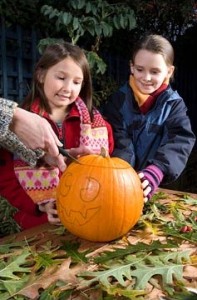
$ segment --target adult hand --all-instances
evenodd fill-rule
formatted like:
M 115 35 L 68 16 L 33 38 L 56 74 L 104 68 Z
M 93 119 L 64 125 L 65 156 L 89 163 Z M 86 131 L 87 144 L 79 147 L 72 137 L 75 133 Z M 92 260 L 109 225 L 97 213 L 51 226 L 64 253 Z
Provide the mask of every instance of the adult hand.
M 61 170 L 59 171 L 64 172 L 67 166 L 66 163 L 67 158 L 63 157 L 60 153 L 58 156 L 54 157 L 50 156 L 52 155 L 46 154 L 45 154 L 43 158 L 46 163 L 51 166 L 56 166 Z
M 61 142 L 58 139 L 51 126 L 46 119 L 43 118 L 38 115 L 17 107 L 14 112 L 13 121 L 10 128 L 27 147 L 33 150 L 40 148 L 41 149 L 48 153 L 53 157 L 57 157 L 59 153 L 57 146 L 62 146 Z

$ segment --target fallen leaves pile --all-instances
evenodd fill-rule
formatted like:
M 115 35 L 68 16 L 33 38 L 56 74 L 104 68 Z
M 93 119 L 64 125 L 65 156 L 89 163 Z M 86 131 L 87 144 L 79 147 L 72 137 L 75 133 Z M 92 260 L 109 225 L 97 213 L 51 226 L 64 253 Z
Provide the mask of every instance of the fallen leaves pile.
M 58 300 L 74 299 L 79 300 L 113 300 L 117 299 L 150 300 L 164 299 L 175 300 L 197 299 L 197 200 L 190 195 L 178 194 L 169 194 L 160 190 L 145 207 L 144 212 L 137 225 L 123 238 L 110 243 L 92 243 L 78 238 L 70 234 L 62 227 L 55 227 L 48 224 L 33 231 L 24 237 L 24 232 L 16 236 L 12 236 L 0 240 L 0 299 L 5 300 L 9 299 Z

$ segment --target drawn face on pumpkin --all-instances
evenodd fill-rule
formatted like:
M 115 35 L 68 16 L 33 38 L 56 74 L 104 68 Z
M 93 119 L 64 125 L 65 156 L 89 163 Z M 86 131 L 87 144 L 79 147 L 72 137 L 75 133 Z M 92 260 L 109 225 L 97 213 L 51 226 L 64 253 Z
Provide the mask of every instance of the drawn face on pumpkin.
M 64 202 L 61 201 L 61 204 L 59 208 L 60 212 L 69 223 L 83 225 L 87 223 L 98 213 L 101 208 L 101 203 L 99 200 L 99 196 L 101 188 L 100 184 L 96 178 L 90 177 L 88 176 L 84 178 L 82 187 L 80 189 L 76 181 L 76 186 L 73 186 L 72 182 L 73 182 L 73 173 L 66 173 L 63 178 L 64 182 L 59 191 L 59 195 L 64 198 Z M 71 193 L 72 197 L 69 197 Z M 72 201 L 69 199 L 72 198 Z
M 61 177 L 57 190 L 57 209 L 60 220 L 67 230 L 78 237 L 95 242 L 110 241 L 122 236 L 128 232 L 137 222 L 142 212 L 143 204 L 143 192 L 140 179 L 135 170 L 126 162 L 118 158 L 105 157 L 101 155 L 91 154 L 79 157 L 79 164 L 74 162 L 70 164 Z

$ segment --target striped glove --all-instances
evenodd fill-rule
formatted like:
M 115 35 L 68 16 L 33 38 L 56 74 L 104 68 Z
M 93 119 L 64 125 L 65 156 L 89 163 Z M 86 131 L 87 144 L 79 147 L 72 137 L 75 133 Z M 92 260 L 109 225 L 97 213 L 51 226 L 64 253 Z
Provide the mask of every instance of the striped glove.
M 157 166 L 153 165 L 150 165 L 138 173 L 139 176 L 142 183 L 142 187 L 144 191 L 144 198 L 145 202 L 150 199 L 157 189 L 160 184 L 162 180 L 164 175 L 163 173 Z

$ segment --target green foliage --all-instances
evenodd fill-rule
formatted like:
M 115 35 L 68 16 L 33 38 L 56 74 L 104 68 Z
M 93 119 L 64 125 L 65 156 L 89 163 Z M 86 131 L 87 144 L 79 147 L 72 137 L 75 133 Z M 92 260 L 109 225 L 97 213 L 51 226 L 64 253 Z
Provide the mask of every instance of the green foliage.
M 140 36 L 146 32 L 158 33 L 167 37 L 172 41 L 184 33 L 187 28 L 194 25 L 196 21 L 195 5 L 195 1 L 181 1 L 175 0 L 157 1 L 135 0 L 131 1 L 127 0 L 123 1 L 113 0 L 101 1 L 103 0 L 71 0 L 65 1 L 47 0 L 37 0 L 33 1 L 29 0 L 0 0 L 0 14 L 5 20 L 7 24 L 20 24 L 25 27 L 35 27 L 38 31 L 41 39 L 57 39 L 62 38 L 71 42 L 74 44 L 78 44 L 88 51 L 93 51 L 88 56 L 92 70 L 93 77 L 99 74 L 101 83 L 95 91 L 95 104 L 99 106 L 102 101 L 106 100 L 106 97 L 114 91 L 114 86 L 108 83 L 108 79 L 103 77 L 107 70 L 107 66 L 102 57 L 103 50 L 118 54 L 123 56 L 129 60 L 131 48 L 133 44 Z
M 20 228 L 13 218 L 14 215 L 18 210 L 12 206 L 10 204 L 4 197 L 0 196 L 1 209 L 0 212 L 0 237 L 5 236 L 10 234 L 15 233 L 20 231 Z
M 118 89 L 118 85 L 117 82 L 110 77 L 105 74 L 102 76 L 99 75 L 101 74 L 94 74 L 93 72 L 93 79 L 94 87 L 94 92 L 93 96 L 94 104 L 98 107 L 108 99 L 108 98 L 112 93 L 113 92 Z
M 100 47 L 105 39 L 108 39 L 113 36 L 114 32 L 123 29 L 132 30 L 135 26 L 135 19 L 133 10 L 129 6 L 124 3 L 111 4 L 106 1 L 98 0 L 84 1 L 86 0 L 68 0 L 62 9 L 57 9 L 56 5 L 53 6 L 45 5 L 41 8 L 41 11 L 46 18 L 47 16 L 49 20 L 55 20 L 56 29 L 66 41 L 67 36 L 72 44 L 87 43 L 85 47 L 87 58 L 89 62 L 94 82 L 96 81 L 96 85 L 94 97 L 94 105 L 99 106 L 102 101 L 106 100 L 109 95 L 114 91 L 114 85 L 103 79 L 102 75 L 106 72 L 107 66 L 106 64 L 99 54 Z
M 197 200 L 187 195 L 176 195 L 167 201 L 165 193 L 158 193 L 148 203 L 143 215 L 133 230 L 124 238 L 105 245 L 100 245 L 81 240 L 67 233 L 62 227 L 51 230 L 50 228 L 33 234 L 33 238 L 19 242 L 12 239 L 5 241 L 0 246 L 0 300 L 10 299 L 17 300 L 38 299 L 45 300 L 78 298 L 79 299 L 94 299 L 117 300 L 121 299 L 142 300 L 149 299 L 147 292 L 147 285 L 165 294 L 166 299 L 184 299 L 184 297 L 193 295 L 184 286 L 190 283 L 184 279 L 189 275 L 183 271 L 189 267 L 196 267 L 196 254 L 195 250 L 197 239 L 190 238 L 191 232 L 185 233 L 180 233 L 180 224 L 186 223 L 194 228 L 193 235 L 196 231 L 196 217 L 197 213 L 196 206 Z M 147 230 L 149 224 L 159 227 L 160 231 L 156 237 Z
M 152 32 L 164 35 L 172 41 L 176 39 L 176 37 L 184 33 L 185 30 L 191 26 L 196 22 L 195 9 L 195 1 L 189 1 L 185 0 L 181 1 L 177 0 L 167 0 L 163 1 L 155 0 L 157 1 L 147 0 L 133 0 L 131 6 L 133 7 L 137 17 L 137 30 L 135 33 L 138 40 L 139 36 L 145 32 Z
M 73 262 L 77 263 L 82 262 L 87 263 L 88 259 L 87 261 L 86 255 L 91 251 L 87 250 L 83 252 L 79 252 L 78 250 L 80 245 L 80 243 L 76 242 L 71 243 L 70 241 L 64 241 L 63 240 L 61 249 L 65 250 L 68 256 L 72 258 Z
M 27 0 L 29 1 L 23 0 L 16 0 L 18 1 L 10 0 L 1 0 L 0 3 L 0 15 L 3 16 L 9 25 L 15 23 L 27 26 L 29 22 L 29 16 L 31 15 L 33 20 L 36 13 L 36 6 L 38 2 L 38 0 L 33 1 Z
M 102 59 L 103 58 L 99 57 L 97 53 L 93 51 L 86 51 L 86 55 L 91 69 L 94 70 L 95 75 L 100 74 L 104 74 L 106 70 L 107 65 L 106 64 Z
M 135 245 L 128 245 L 126 249 L 118 249 L 115 251 L 107 251 L 100 256 L 95 258 L 95 262 L 98 263 L 104 263 L 107 261 L 114 259 L 120 259 L 125 256 L 130 254 L 135 253 L 142 252 L 140 253 L 146 252 L 150 252 L 154 253 L 157 250 L 162 251 L 162 249 L 169 248 L 177 248 L 177 244 L 170 241 L 166 244 L 159 241 L 153 241 L 150 245 L 140 242 Z
M 127 286 L 127 279 L 131 281 L 135 278 L 136 282 L 133 288 L 137 290 L 144 290 L 149 282 L 153 276 L 158 275 L 162 276 L 163 286 L 173 284 L 173 277 L 179 281 L 182 279 L 183 265 L 183 261 L 189 262 L 189 251 L 184 251 L 179 253 L 180 252 L 162 254 L 158 256 L 152 256 L 136 255 L 130 256 L 129 263 L 120 264 L 116 262 L 114 266 L 110 266 L 110 268 L 102 271 L 91 272 L 91 271 L 84 272 L 79 275 L 83 277 L 89 279 L 87 280 L 83 279 L 81 283 L 82 286 L 88 286 L 96 282 L 100 282 L 104 286 L 108 287 L 110 284 L 109 278 L 114 277 L 121 286 Z
M 30 251 L 29 253 L 27 250 L 17 257 L 15 257 L 9 258 L 6 264 L 2 262 L 1 261 L 0 268 L 1 266 L 0 273 L 0 279 L 5 278 L 17 280 L 20 278 L 17 274 L 19 274 L 23 272 L 28 273 L 30 272 L 30 268 L 28 267 L 22 267 L 26 262 L 27 257 L 30 255 Z
M 42 7 L 41 12 L 50 19 L 55 19 L 57 31 L 62 31 L 67 32 L 69 36 L 72 43 L 74 44 L 78 43 L 79 38 L 83 36 L 88 33 L 91 36 L 96 38 L 95 43 L 92 47 L 96 53 L 99 49 L 100 44 L 103 37 L 112 37 L 114 30 L 125 29 L 131 30 L 135 27 L 135 23 L 134 12 L 129 6 L 124 3 L 110 4 L 106 1 L 98 0 L 84 1 L 86 0 L 70 0 L 66 2 L 65 7 L 60 10 L 53 6 L 45 5 Z

